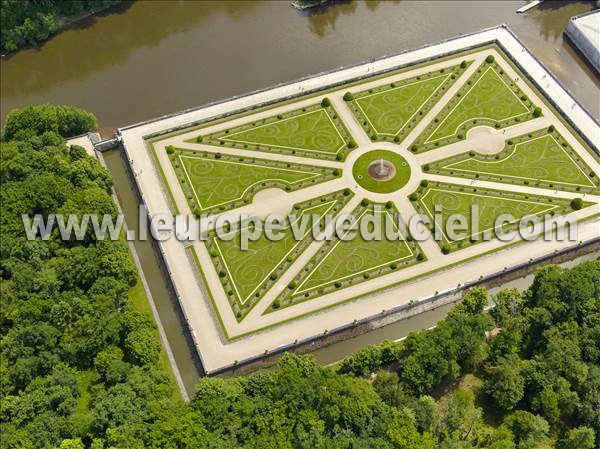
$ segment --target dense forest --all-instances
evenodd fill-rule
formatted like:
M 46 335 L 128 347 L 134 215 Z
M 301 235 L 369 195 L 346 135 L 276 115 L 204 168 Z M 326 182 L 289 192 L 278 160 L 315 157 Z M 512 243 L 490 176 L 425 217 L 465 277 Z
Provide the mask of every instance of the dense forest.
M 32 46 L 44 41 L 59 30 L 62 21 L 66 18 L 70 18 L 101 10 L 119 3 L 123 0 L 0 0 L 0 47 L 5 51 L 14 51 L 25 46 Z
M 118 213 L 110 195 L 112 181 L 109 173 L 80 147 L 66 145 L 63 138 L 95 128 L 94 116 L 75 108 L 42 106 L 15 111 L 9 115 L 0 148 L 0 299 L 0 444 L 1 448 L 122 449 L 150 448 L 279 449 L 471 449 L 593 449 L 600 434 L 600 260 L 583 263 L 570 270 L 549 265 L 537 271 L 534 283 L 527 291 L 505 290 L 492 298 L 496 308 L 483 310 L 489 299 L 485 289 L 473 288 L 435 329 L 413 333 L 400 343 L 387 342 L 361 350 L 334 367 L 319 366 L 312 357 L 286 354 L 275 368 L 233 378 L 202 378 L 190 404 L 180 402 L 150 314 L 127 245 L 122 241 L 97 240 L 91 234 L 82 241 L 62 241 L 57 233 L 44 240 L 27 241 L 20 214 L 76 213 Z

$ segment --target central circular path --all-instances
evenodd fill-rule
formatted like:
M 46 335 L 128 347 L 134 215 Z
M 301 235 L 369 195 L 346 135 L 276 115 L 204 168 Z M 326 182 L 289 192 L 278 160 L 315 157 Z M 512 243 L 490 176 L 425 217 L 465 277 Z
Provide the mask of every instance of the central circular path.
M 359 185 L 365 189 L 377 193 L 389 193 L 397 190 L 403 187 L 409 180 L 411 171 L 408 162 L 401 156 L 393 151 L 385 150 L 374 150 L 361 155 L 355 162 L 352 169 L 353 175 Z

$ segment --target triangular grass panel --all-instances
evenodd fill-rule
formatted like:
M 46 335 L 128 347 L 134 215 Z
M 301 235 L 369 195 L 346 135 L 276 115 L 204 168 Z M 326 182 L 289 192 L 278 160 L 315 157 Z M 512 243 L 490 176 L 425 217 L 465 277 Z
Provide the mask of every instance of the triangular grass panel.
M 313 225 L 321 226 L 325 214 L 336 214 L 352 196 L 351 191 L 340 191 L 307 201 L 295 206 L 282 231 L 283 238 L 277 241 L 267 238 L 266 232 L 261 232 L 257 240 L 248 242 L 247 249 L 242 249 L 239 229 L 227 232 L 225 239 L 221 238 L 213 231 L 209 237 L 207 244 L 213 262 L 222 280 L 226 292 L 239 320 L 241 320 L 275 283 L 279 277 L 293 262 L 313 240 Z
M 251 150 L 282 153 L 325 159 L 342 160 L 347 152 L 355 146 L 350 135 L 330 102 L 326 102 L 327 106 L 315 105 L 277 115 L 218 132 L 198 137 L 189 141 L 192 142 Z
M 360 124 L 373 141 L 386 140 L 398 143 L 404 140 L 406 136 L 422 119 L 425 115 L 439 100 L 444 93 L 460 76 L 467 69 L 471 62 L 464 62 L 458 65 L 434 71 L 414 77 L 367 90 L 355 93 L 354 100 L 350 106 Z
M 433 163 L 428 164 L 428 173 L 437 174 L 481 179 L 506 183 L 521 184 L 544 188 L 577 191 L 598 192 L 599 178 L 555 129 L 551 127 L 507 140 L 505 147 L 501 152 L 495 155 L 484 155 L 473 152 L 465 153 Z
M 280 307 L 285 307 L 387 274 L 426 259 L 415 241 L 404 238 L 398 239 L 386 234 L 386 219 L 388 228 L 395 232 L 402 232 L 404 228 L 398 226 L 398 212 L 390 203 L 385 208 L 382 204 L 375 205 L 364 200 L 352 213 L 356 220 L 354 225 L 341 238 L 337 235 L 331 240 L 326 242 L 281 295 L 276 300 L 266 312 L 273 311 Z M 373 220 L 373 226 L 369 227 L 370 232 L 374 232 L 377 227 L 381 230 L 380 239 L 371 239 L 360 232 L 360 221 L 368 216 Z
M 216 213 L 242 206 L 248 203 L 258 191 L 268 188 L 279 188 L 289 191 L 296 190 L 333 179 L 341 175 L 341 170 L 332 168 L 313 166 L 302 164 L 279 162 L 253 158 L 247 158 L 216 153 L 200 152 L 177 149 L 170 157 L 186 195 L 191 209 L 197 213 Z
M 521 218 L 536 216 L 542 223 L 546 217 L 563 215 L 574 210 L 570 199 L 556 198 L 515 192 L 478 188 L 441 183 L 425 183 L 426 187 L 421 187 L 409 197 L 418 212 L 426 214 L 433 224 L 429 227 L 440 237 L 438 242 L 445 253 L 468 246 L 475 243 L 496 238 L 495 228 L 501 218 L 503 231 L 517 230 Z M 449 229 L 449 221 L 456 223 L 460 215 L 466 228 L 456 227 L 453 234 Z M 582 203 L 585 208 L 593 203 Z
M 425 129 L 410 148 L 414 153 L 428 150 L 464 139 L 468 130 L 476 126 L 491 126 L 497 128 L 503 128 L 541 115 L 541 110 L 536 108 L 495 60 L 491 58 L 486 60 L 467 81 L 443 109 Z

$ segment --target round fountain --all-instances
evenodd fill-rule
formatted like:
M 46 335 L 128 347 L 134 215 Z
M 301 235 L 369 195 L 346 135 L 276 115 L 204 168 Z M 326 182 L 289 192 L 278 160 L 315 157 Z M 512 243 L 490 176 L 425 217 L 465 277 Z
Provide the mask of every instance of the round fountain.
M 403 187 L 408 181 L 410 177 L 410 167 L 405 159 L 398 152 L 380 149 L 376 149 L 367 152 L 358 157 L 354 163 L 352 168 L 352 172 L 357 184 L 369 191 L 379 193 L 389 193 L 397 190 Z
M 368 167 L 367 173 L 374 179 L 378 181 L 383 181 L 388 180 L 394 177 L 396 172 L 396 168 L 394 164 L 387 160 L 382 158 L 372 162 Z

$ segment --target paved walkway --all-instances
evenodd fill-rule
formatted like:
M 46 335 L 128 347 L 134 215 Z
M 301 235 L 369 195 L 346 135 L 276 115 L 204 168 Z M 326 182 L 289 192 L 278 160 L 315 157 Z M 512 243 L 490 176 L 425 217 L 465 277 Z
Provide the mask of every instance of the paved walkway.
M 237 323 L 205 247 L 200 241 L 193 244 L 204 270 L 225 328 L 230 337 L 252 334 L 229 342 L 223 336 L 209 300 L 198 284 L 196 270 L 181 242 L 170 238 L 160 244 L 162 251 L 205 368 L 209 372 L 293 342 L 321 334 L 343 325 L 411 301 L 416 301 L 466 282 L 565 247 L 574 243 L 537 240 L 510 247 L 497 240 L 479 244 L 444 256 L 434 241 L 421 242 L 429 261 L 266 315 L 261 315 L 278 294 L 321 246 L 323 242 L 313 242 L 241 323 Z M 350 212 L 364 196 L 376 201 L 394 201 L 406 220 L 415 212 L 406 195 L 414 191 L 423 177 L 471 186 L 472 180 L 422 174 L 422 164 L 474 149 L 499 151 L 499 146 L 505 139 L 554 124 L 578 153 L 596 172 L 600 172 L 598 163 L 547 108 L 543 107 L 544 117 L 514 126 L 505 131 L 482 128 L 471 129 L 465 141 L 417 155 L 408 152 L 408 146 L 491 51 L 485 50 L 469 56 L 474 62 L 399 146 L 389 143 L 372 143 L 341 98 L 347 87 L 327 95 L 359 145 L 343 163 L 318 160 L 279 154 L 270 154 L 187 143 L 183 141 L 198 135 L 193 130 L 155 143 L 159 161 L 178 207 L 183 214 L 190 210 L 164 149 L 168 145 L 285 161 L 344 168 L 344 175 L 338 179 L 293 192 L 271 189 L 257 195 L 252 204 L 232 212 L 265 215 L 285 211 L 295 202 L 347 187 L 357 194 L 341 212 Z M 169 212 L 168 199 L 161 180 L 143 139 L 145 135 L 258 103 L 348 79 L 367 73 L 373 74 L 390 67 L 495 39 L 501 42 L 540 83 L 550 96 L 567 111 L 579 128 L 591 138 L 599 135 L 600 129 L 504 28 L 498 28 L 371 63 L 362 65 L 156 121 L 119 130 L 144 199 L 151 213 Z M 352 163 L 362 154 L 374 148 L 388 149 L 402 153 L 411 168 L 411 179 L 401 190 L 388 195 L 372 194 L 357 186 L 351 174 Z M 316 103 L 322 97 L 316 97 L 205 128 L 204 134 Z M 405 72 L 386 79 L 371 81 L 350 90 L 361 90 L 459 63 L 464 56 Z M 477 186 L 567 198 L 584 195 L 477 180 Z M 579 241 L 598 237 L 598 218 L 579 224 Z M 520 80 L 516 83 L 538 106 L 543 103 L 525 82 Z M 570 214 L 582 221 L 600 210 L 597 206 Z M 506 72 L 516 79 L 516 73 L 498 57 Z M 460 265 L 435 272 L 435 283 L 428 273 L 456 263 Z M 318 314 L 310 313 L 342 302 L 335 308 Z M 358 295 L 368 295 L 369 299 L 344 302 Z M 498 249 L 494 254 L 459 263 L 465 260 Z M 374 290 L 388 287 L 402 281 L 399 286 L 373 294 Z M 587 194 L 585 200 L 600 201 L 599 197 Z M 287 319 L 293 320 L 269 329 Z
M 89 134 L 86 134 L 78 136 L 66 140 L 66 145 L 78 145 L 84 148 L 89 155 L 95 158 L 96 156 L 95 150 Z M 99 134 L 95 133 L 89 133 L 99 140 L 100 140 Z

